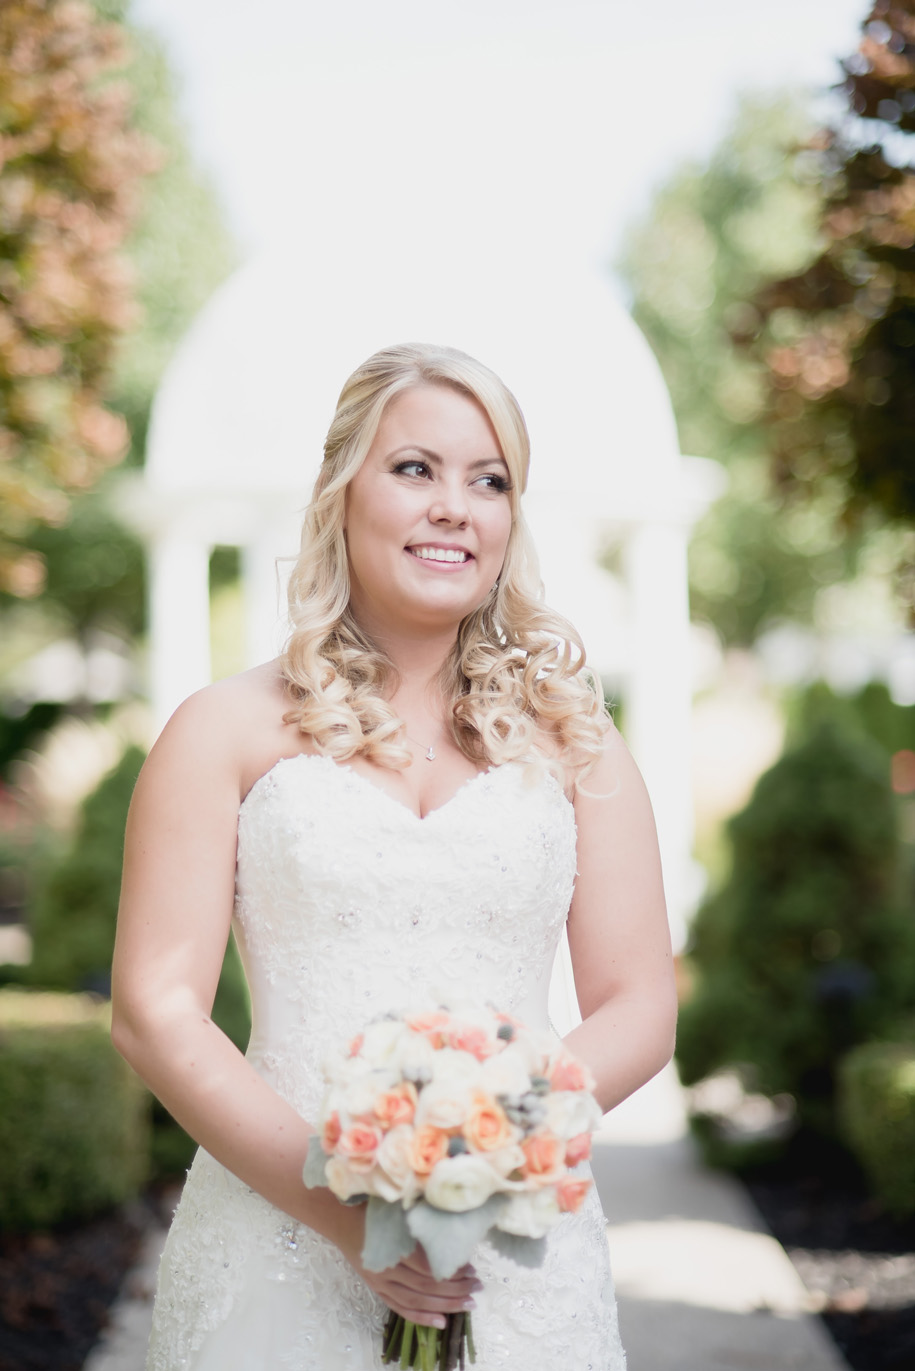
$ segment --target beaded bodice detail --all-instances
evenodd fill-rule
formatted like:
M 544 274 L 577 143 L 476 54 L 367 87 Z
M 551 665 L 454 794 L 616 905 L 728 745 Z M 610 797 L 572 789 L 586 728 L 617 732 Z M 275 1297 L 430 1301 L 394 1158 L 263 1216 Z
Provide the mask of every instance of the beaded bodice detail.
M 552 962 L 571 900 L 576 868 L 575 814 L 557 781 L 542 767 L 514 763 L 480 773 L 422 819 L 360 773 L 320 756 L 304 755 L 281 761 L 257 781 L 240 808 L 234 928 L 251 989 L 253 1029 L 247 1056 L 258 1072 L 306 1118 L 315 1119 L 324 1092 L 323 1064 L 374 1016 L 389 1009 L 473 1000 L 491 1002 L 534 1026 L 547 1027 L 547 995 Z M 373 1371 L 380 1366 L 380 1332 L 385 1310 L 333 1245 L 276 1210 L 201 1151 L 192 1169 L 163 1259 L 149 1371 L 267 1371 Z M 477 1267 L 484 1284 L 477 1317 L 478 1371 L 623 1371 L 600 1206 L 592 1193 L 584 1209 L 554 1230 L 544 1268 L 524 1271 L 483 1245 Z M 262 1297 L 251 1292 L 258 1271 Z
M 236 913 L 236 933 L 252 991 L 254 1028 L 248 1056 L 305 1117 L 313 1117 L 323 1097 L 322 1064 L 374 1015 L 392 1008 L 472 997 L 545 1024 L 547 979 L 570 901 L 575 873 L 575 828 L 572 807 L 553 778 L 516 764 L 476 775 L 443 806 L 422 819 L 362 775 L 322 757 L 305 755 L 282 761 L 257 782 L 242 806 L 239 823 Z

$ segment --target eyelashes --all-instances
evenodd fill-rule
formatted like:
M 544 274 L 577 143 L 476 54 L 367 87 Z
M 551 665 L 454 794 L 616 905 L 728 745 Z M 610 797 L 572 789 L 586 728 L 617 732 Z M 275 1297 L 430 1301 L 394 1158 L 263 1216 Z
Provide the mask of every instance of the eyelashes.
M 507 477 L 498 472 L 487 472 L 474 479 L 474 485 L 486 481 L 488 489 L 496 493 L 502 494 L 510 492 L 512 488 L 512 483 Z M 398 463 L 392 468 L 393 474 L 410 475 L 423 475 L 431 477 L 432 473 L 428 464 L 417 459 L 409 459 Z

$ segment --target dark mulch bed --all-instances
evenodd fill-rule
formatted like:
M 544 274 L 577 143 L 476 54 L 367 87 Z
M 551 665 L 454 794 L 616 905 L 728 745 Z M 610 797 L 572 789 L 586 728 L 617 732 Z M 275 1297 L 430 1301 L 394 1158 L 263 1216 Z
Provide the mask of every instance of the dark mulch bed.
M 868 1195 L 861 1173 L 847 1153 L 801 1133 L 791 1141 L 783 1158 L 744 1172 L 742 1177 L 771 1231 L 788 1252 L 832 1336 L 854 1371 L 912 1371 L 915 1366 L 915 1219 L 894 1220 Z
M 65 1225 L 46 1232 L 20 1235 L 0 1233 L 0 1371 L 79 1371 L 92 1347 L 97 1341 L 125 1273 L 137 1255 L 142 1237 L 154 1214 L 155 1198 L 151 1198 L 84 1223 Z

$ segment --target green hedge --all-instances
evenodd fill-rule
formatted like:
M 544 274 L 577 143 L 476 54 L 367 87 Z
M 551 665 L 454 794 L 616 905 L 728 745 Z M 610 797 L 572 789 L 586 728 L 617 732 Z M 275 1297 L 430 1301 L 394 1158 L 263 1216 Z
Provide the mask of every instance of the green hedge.
M 871 1043 L 855 1048 L 839 1065 L 838 1108 L 840 1125 L 845 1140 L 866 1173 L 877 1196 L 891 1212 L 901 1216 L 915 1213 L 915 1043 Z
M 694 922 L 690 952 L 697 983 L 693 998 L 682 1008 L 676 1056 L 683 1081 L 690 1085 L 724 1067 L 741 1070 L 751 1088 L 766 1094 L 792 1093 L 802 1121 L 826 1133 L 835 1134 L 835 1071 L 838 1061 L 859 1042 L 895 1036 L 898 1019 L 915 1006 L 915 920 L 903 897 L 901 848 L 887 755 L 877 744 L 826 720 L 799 746 L 788 751 L 760 780 L 748 807 L 728 824 L 734 859 L 728 882 L 703 905 Z
M 133 789 L 145 756 L 139 747 L 129 746 L 115 766 L 84 801 L 73 842 L 59 860 L 51 863 L 38 877 L 29 916 L 34 948 L 28 982 L 44 988 L 72 991 L 87 990 L 107 995 L 110 989 L 110 971 L 119 899 L 125 823 Z
M 135 1196 L 147 1175 L 149 1158 L 149 1095 L 110 1044 L 110 1011 L 89 997 L 4 989 L 0 999 L 0 1228 L 16 1231 L 49 1226 L 66 1219 L 88 1217 Z

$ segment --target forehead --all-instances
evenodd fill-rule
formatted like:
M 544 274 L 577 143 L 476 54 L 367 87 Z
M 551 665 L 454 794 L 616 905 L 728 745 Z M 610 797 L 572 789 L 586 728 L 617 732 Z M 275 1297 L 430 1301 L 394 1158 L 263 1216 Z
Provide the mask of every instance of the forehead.
M 420 384 L 399 393 L 393 397 L 384 410 L 370 451 L 374 453 L 401 444 L 413 443 L 444 456 L 450 454 L 494 458 L 502 457 L 502 450 L 491 420 L 482 405 L 470 394 L 446 384 Z

